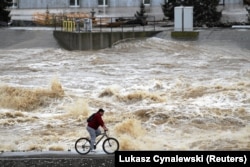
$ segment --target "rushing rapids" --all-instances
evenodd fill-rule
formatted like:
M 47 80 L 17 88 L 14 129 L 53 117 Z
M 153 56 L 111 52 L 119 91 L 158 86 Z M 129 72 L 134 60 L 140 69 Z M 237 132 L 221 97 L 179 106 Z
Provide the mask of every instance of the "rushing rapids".
M 27 36 L 27 32 L 21 30 L 19 36 L 6 39 L 0 50 L 0 151 L 19 150 L 35 151 L 40 150 L 73 150 L 75 140 L 80 137 L 88 135 L 86 128 L 86 117 L 100 108 L 104 108 L 106 112 L 103 118 L 110 130 L 110 134 L 118 139 L 121 145 L 121 150 L 241 150 L 250 149 L 250 67 L 249 50 L 240 48 L 232 44 L 225 44 L 221 46 L 219 40 L 212 43 L 200 44 L 190 41 L 174 41 L 170 39 L 151 38 L 120 43 L 112 48 L 96 51 L 67 51 L 59 48 L 54 41 L 46 41 L 47 37 L 38 35 L 40 31 L 32 32 L 32 39 Z M 20 42 L 13 42 L 15 39 Z M 8 41 L 11 45 L 7 46 Z

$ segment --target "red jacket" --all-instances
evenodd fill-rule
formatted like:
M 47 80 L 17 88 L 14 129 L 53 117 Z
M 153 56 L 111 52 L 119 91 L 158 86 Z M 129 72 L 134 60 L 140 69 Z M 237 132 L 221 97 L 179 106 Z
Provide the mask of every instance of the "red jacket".
M 100 113 L 98 111 L 94 116 L 92 122 L 91 120 L 88 124 L 88 126 L 94 129 L 98 129 L 99 126 L 103 126 L 102 127 L 104 126 L 104 122 L 103 121 Z

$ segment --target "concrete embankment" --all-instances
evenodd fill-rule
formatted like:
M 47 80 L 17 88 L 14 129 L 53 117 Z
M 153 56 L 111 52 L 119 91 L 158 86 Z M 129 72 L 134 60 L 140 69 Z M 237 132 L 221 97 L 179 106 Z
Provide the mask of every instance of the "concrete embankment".
M 194 30 L 199 32 L 199 37 L 194 41 L 200 44 L 206 44 L 213 45 L 214 40 L 215 41 L 219 41 L 221 42 L 221 46 L 229 44 L 230 43 L 239 46 L 239 48 L 249 49 L 250 51 L 250 29 L 243 29 L 223 28 L 203 28 L 205 29 L 199 28 L 200 29 L 196 29 Z M 162 32 L 157 34 L 156 37 L 164 39 L 172 39 L 171 36 L 171 30 L 167 31 L 162 31 Z
M 114 167 L 115 165 L 114 159 L 114 155 L 101 154 L 97 154 L 79 155 L 75 153 L 65 152 L 33 152 L 27 153 L 0 153 L 0 166 L 3 167 L 81 167 L 85 166 L 92 167 Z
M 58 41 L 57 42 L 53 36 L 54 29 L 47 30 L 39 29 L 38 30 L 34 29 L 31 30 L 26 28 L 21 29 L 13 28 L 4 28 L 0 30 L 0 49 L 12 49 L 35 48 L 59 48 Z M 198 27 L 195 31 L 199 31 L 199 37 L 195 40 L 199 43 L 203 43 L 204 44 L 209 43 L 210 45 L 214 41 L 222 41 L 221 45 L 223 45 L 227 42 L 233 43 L 237 45 L 242 48 L 250 49 L 250 29 L 244 29 L 222 28 L 207 28 L 203 29 Z M 148 35 L 153 36 L 164 39 L 172 40 L 171 35 L 172 28 L 160 28 L 156 27 L 156 31 Z M 129 34 L 133 36 L 122 36 L 121 33 L 117 33 L 116 36 L 121 36 L 117 39 L 122 41 L 122 37 L 130 38 L 134 38 L 133 34 L 131 31 Z M 84 45 L 88 46 L 92 45 L 93 47 L 97 47 L 94 41 L 90 43 L 88 41 L 84 41 L 87 43 Z M 110 47 L 110 43 L 103 42 L 103 47 Z M 75 44 L 71 42 L 72 48 L 75 47 L 77 51 L 80 47 L 78 43 L 77 46 L 72 46 Z M 59 31 L 58 30 L 58 34 L 65 34 Z M 65 40 L 60 40 L 62 45 Z M 74 33 L 74 36 L 78 36 L 78 33 Z M 102 37 L 100 35 L 97 40 L 98 40 Z M 115 37 L 113 37 L 114 42 L 115 44 Z M 61 37 L 62 38 L 68 39 L 65 37 Z M 88 32 L 86 35 L 90 35 Z M 92 36 L 96 36 L 93 33 Z M 109 37 L 107 40 L 111 40 Z M 69 43 L 71 41 L 66 41 Z M 105 36 L 105 33 L 102 35 Z
M 127 39 L 142 38 L 149 37 L 153 37 L 153 36 L 165 39 L 171 39 L 171 29 L 162 30 L 162 28 L 158 31 L 156 27 L 156 31 L 152 31 L 130 32 L 110 32 L 80 33 L 76 33 L 60 31 L 54 31 L 54 36 L 57 40 L 60 45 L 69 50 L 95 50 L 102 49 L 110 47 L 117 42 Z M 237 45 L 242 48 L 250 49 L 250 29 L 244 29 L 222 28 L 210 28 L 204 29 L 200 28 L 194 30 L 199 32 L 199 37 L 195 39 L 197 42 L 205 44 L 207 43 L 211 43 L 214 41 L 222 41 L 221 45 L 228 43 L 233 43 Z
M 7 28 L 0 28 L 0 49 L 11 49 L 38 48 L 60 48 L 60 47 L 57 42 L 53 37 L 53 30 L 55 29 L 44 27 L 39 27 L 41 28 L 33 27 L 9 27 Z
M 129 39 L 140 38 L 151 37 L 155 35 L 161 31 L 152 31 L 124 32 L 86 32 L 82 33 L 72 32 L 58 31 L 54 31 L 54 36 L 62 47 L 68 50 L 95 50 L 102 49 L 110 47 L 117 42 L 122 40 Z

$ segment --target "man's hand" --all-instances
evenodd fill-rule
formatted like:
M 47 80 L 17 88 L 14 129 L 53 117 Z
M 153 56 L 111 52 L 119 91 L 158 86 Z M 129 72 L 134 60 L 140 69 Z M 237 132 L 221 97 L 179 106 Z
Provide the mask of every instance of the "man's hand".
M 108 128 L 105 126 L 102 128 L 106 131 L 108 131 Z

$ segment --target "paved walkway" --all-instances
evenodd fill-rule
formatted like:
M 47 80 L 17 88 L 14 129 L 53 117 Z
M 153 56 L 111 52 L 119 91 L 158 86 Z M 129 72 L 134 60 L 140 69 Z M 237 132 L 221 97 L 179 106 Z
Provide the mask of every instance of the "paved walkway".
M 54 152 L 48 151 L 50 152 L 15 152 L 17 153 L 8 152 L 0 153 L 0 166 L 3 167 L 49 167 L 71 167 L 92 166 L 97 166 L 114 167 L 114 155 L 100 154 L 96 154 L 80 155 L 75 153 L 69 152 Z
M 85 155 L 81 155 L 79 154 L 75 151 L 35 151 L 23 152 L 19 151 L 21 152 L 0 152 L 0 160 L 3 159 L 7 159 L 12 158 L 10 159 L 21 158 L 58 158 L 66 157 L 69 158 L 81 158 L 85 157 L 86 158 L 90 158 L 95 157 L 93 158 L 104 157 L 108 158 L 111 157 L 115 156 L 113 155 L 109 155 L 103 152 L 90 153 Z

